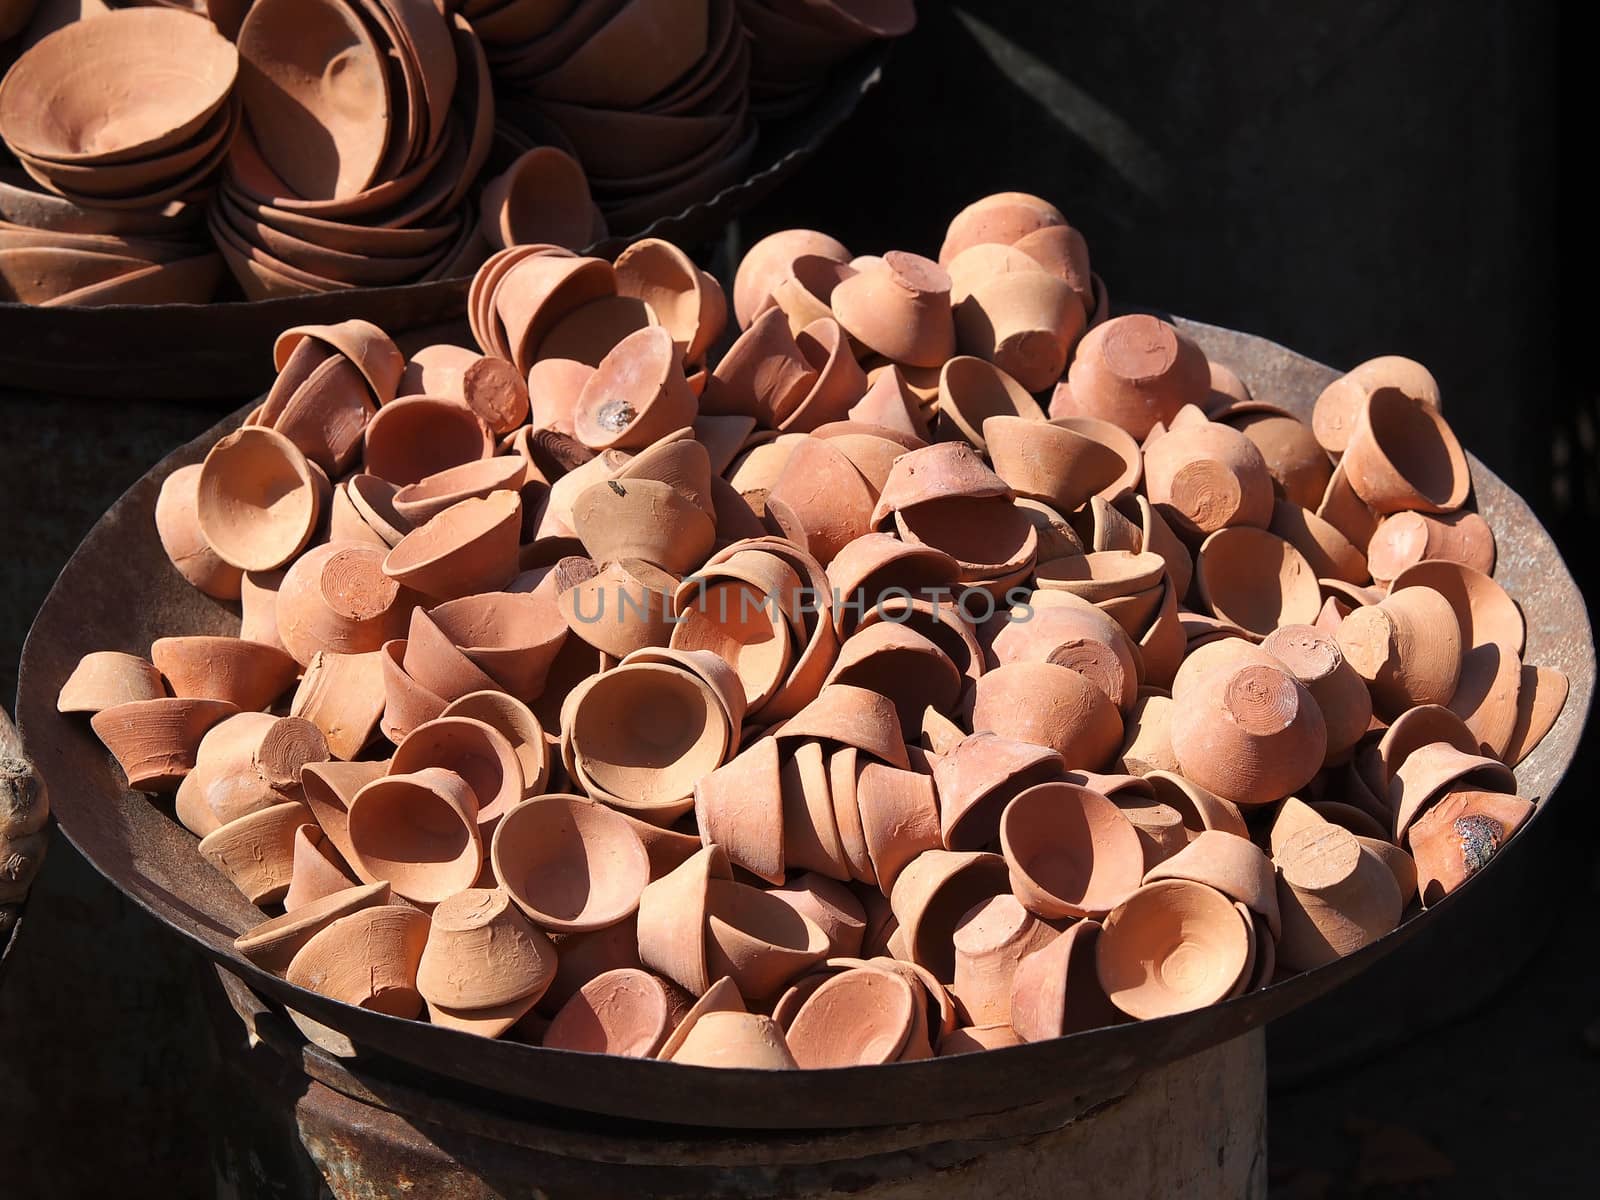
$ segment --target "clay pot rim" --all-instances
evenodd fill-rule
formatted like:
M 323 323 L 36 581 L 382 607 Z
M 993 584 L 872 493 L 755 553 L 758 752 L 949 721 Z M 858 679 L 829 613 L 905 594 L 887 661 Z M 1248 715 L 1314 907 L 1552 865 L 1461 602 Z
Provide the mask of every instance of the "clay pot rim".
M 495 830 L 487 857 L 497 882 L 524 915 L 542 929 L 562 933 L 581 933 L 607 928 L 629 918 L 638 909 L 638 895 L 650 881 L 649 859 L 639 835 L 626 818 L 595 799 L 571 793 L 546 793 L 521 800 L 506 810 Z M 630 861 L 611 863 L 612 877 L 631 866 L 639 881 L 639 886 L 630 903 L 595 914 L 570 918 L 556 917 L 540 909 L 526 896 L 521 882 L 513 883 L 507 878 L 506 841 L 529 816 L 558 805 L 565 811 L 590 813 L 595 820 L 610 827 L 621 841 L 621 854 Z M 631 888 L 632 879 L 623 881 Z M 605 886 L 615 886 L 609 879 Z

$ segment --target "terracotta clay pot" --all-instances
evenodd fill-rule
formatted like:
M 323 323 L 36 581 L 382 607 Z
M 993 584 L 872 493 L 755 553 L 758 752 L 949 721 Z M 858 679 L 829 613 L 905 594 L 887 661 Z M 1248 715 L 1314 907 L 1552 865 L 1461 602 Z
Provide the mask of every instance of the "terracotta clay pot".
M 499 589 L 517 573 L 517 548 L 522 521 L 521 501 L 515 492 L 506 491 L 460 501 L 405 536 L 389 553 L 383 564 L 384 573 L 407 587 L 442 601 Z
M 569 743 L 578 773 L 585 784 L 602 788 L 609 801 L 643 818 L 667 824 L 692 806 L 693 784 L 724 762 L 731 745 L 725 711 L 718 696 L 702 679 L 679 667 L 636 662 L 595 677 L 580 691 L 569 696 L 570 718 L 563 722 L 565 743 Z
M 1218 637 L 1191 648 L 1175 676 L 1170 690 L 1174 701 L 1184 704 L 1196 685 L 1207 675 L 1224 668 L 1233 669 L 1251 665 L 1282 666 L 1281 660 L 1261 649 L 1259 645 L 1245 639 L 1241 630 L 1239 635 Z
M 529 388 L 523 376 L 506 360 L 494 356 L 479 354 L 464 347 L 443 343 L 423 347 L 411 355 L 397 388 L 399 396 L 415 395 L 437 397 L 458 401 L 473 411 L 493 433 L 503 435 L 515 432 L 530 416 Z
M 1449 602 L 1432 588 L 1417 586 L 1394 591 L 1378 604 L 1355 609 L 1342 621 L 1335 639 L 1345 659 L 1370 686 L 1376 713 L 1387 720 L 1409 708 L 1421 704 L 1446 704 L 1454 694 L 1460 677 L 1463 643 L 1460 626 Z
M 1552 727 L 1564 708 L 1570 687 L 1569 681 L 1563 673 L 1548 668 L 1523 666 L 1518 693 L 1517 715 L 1511 739 L 1507 746 L 1504 758 L 1512 766 L 1518 765 L 1535 749 Z
M 1305 827 L 1287 839 L 1275 857 L 1280 870 L 1278 888 L 1283 930 L 1277 946 L 1278 959 L 1291 969 L 1308 970 L 1349 954 L 1391 931 L 1399 923 L 1402 907 L 1400 890 L 1390 869 L 1381 859 L 1361 846 L 1354 835 L 1332 824 Z
M 345 543 L 326 543 L 305 553 L 286 571 L 278 588 L 274 612 L 279 641 L 294 661 L 305 667 L 319 651 L 349 654 L 369 653 L 406 632 L 417 595 L 384 573 L 385 553 L 375 547 Z
M 783 865 L 794 868 L 805 868 L 839 880 L 849 880 L 853 875 L 838 830 L 829 771 L 829 756 L 820 742 L 806 741 L 794 745 L 792 751 L 779 767 L 781 822 L 781 836 L 776 843 Z M 769 837 L 758 859 L 770 859 L 774 849 L 774 840 Z M 752 858 L 751 851 L 743 851 L 741 857 Z
M 1352 749 L 1369 728 L 1372 715 L 1372 698 L 1364 680 L 1345 660 L 1335 638 L 1307 624 L 1284 624 L 1264 638 L 1261 648 L 1281 661 L 1308 690 L 1322 713 L 1327 733 L 1327 759 L 1335 762 Z
M 1211 887 L 1260 916 L 1266 923 L 1274 938 L 1278 937 L 1281 927 L 1273 863 L 1254 843 L 1245 838 L 1214 830 L 1207 830 L 1200 833 L 1176 854 L 1148 872 L 1144 882 L 1166 879 L 1188 879 Z
M 847 636 L 865 614 L 893 589 L 901 589 L 913 596 L 942 593 L 954 586 L 959 567 L 953 558 L 934 547 L 907 545 L 890 534 L 870 533 L 850 541 L 828 564 L 827 577 L 832 589 L 841 599 L 841 603 L 833 606 L 833 620 L 839 635 Z
M 667 982 L 647 972 L 629 967 L 606 972 L 585 983 L 554 1017 L 541 1042 L 547 1048 L 638 1057 L 653 1057 L 689 1007 L 689 998 Z
M 1367 505 L 1380 514 L 1399 511 L 1450 512 L 1464 505 L 1472 484 L 1465 454 L 1437 407 L 1416 400 L 1394 387 L 1379 387 L 1369 394 L 1358 414 L 1356 427 L 1341 462 L 1351 487 Z
M 1268 411 L 1240 411 L 1236 409 L 1220 418 L 1240 431 L 1256 445 L 1266 463 L 1277 489 L 1288 502 L 1307 509 L 1314 509 L 1320 501 L 1332 472 L 1332 463 L 1316 439 L 1309 425 L 1290 415 Z
M 1351 488 L 1343 463 L 1336 466 L 1321 501 L 1315 510 L 1315 515 L 1340 533 L 1359 552 L 1364 554 L 1380 518 Z
M 511 696 L 499 691 L 483 691 L 468 694 L 450 702 L 440 715 L 445 718 L 457 717 L 475 720 L 489 726 L 502 736 L 511 747 L 521 768 L 523 799 L 543 792 L 549 773 L 549 747 L 542 726 L 529 708 Z
M 502 456 L 476 460 L 449 468 L 398 489 L 393 500 L 395 510 L 415 527 L 421 525 L 462 500 L 487 496 L 493 492 L 519 489 L 526 472 L 526 462 L 519 457 Z
M 1331 578 L 1354 585 L 1361 585 L 1371 579 L 1366 557 L 1339 529 L 1311 511 L 1280 500 L 1274 505 L 1272 519 L 1268 527 L 1270 532 L 1287 542 L 1303 556 L 1318 579 Z
M 788 1043 L 798 1065 L 807 1068 L 875 1065 L 899 1060 L 916 1031 L 918 1011 L 924 1002 L 912 985 L 896 973 L 864 965 L 842 971 L 824 980 L 795 1014 L 787 1030 Z
M 756 1001 L 774 998 L 797 976 L 825 958 L 828 951 L 828 937 L 812 919 L 764 891 L 728 880 L 712 878 L 707 886 L 706 949 L 707 964 L 712 976 L 731 976 L 742 995 Z
M 198 491 L 203 464 L 190 464 L 175 471 L 163 481 L 155 506 L 155 524 L 164 549 L 176 569 L 197 589 L 218 599 L 235 599 L 239 598 L 242 570 L 226 562 L 212 549 L 200 528 L 198 514 Z
M 452 771 L 430 767 L 412 774 L 390 774 L 366 784 L 355 795 L 348 808 L 348 837 L 352 852 L 350 864 L 364 883 L 388 880 L 396 895 L 423 904 L 434 904 L 474 884 L 482 866 L 483 850 L 477 822 L 477 798 L 467 781 Z
M 888 699 L 870 691 L 844 684 L 833 684 L 823 689 L 814 701 L 784 723 L 777 733 L 780 742 L 803 737 L 850 746 L 901 769 L 909 769 L 909 764 L 897 714 Z
M 1122 457 L 1104 443 L 1062 426 L 1014 417 L 994 416 L 984 420 L 983 435 L 996 470 L 1018 495 L 1045 501 L 1062 512 L 1071 512 L 1121 477 L 1126 467 Z
M 1425 905 L 1431 905 L 1458 888 L 1484 865 L 1532 814 L 1534 806 L 1523 798 L 1496 793 L 1462 790 L 1448 793 L 1418 818 L 1406 834 L 1406 843 L 1414 856 L 1417 888 Z
M 427 613 L 432 624 L 455 644 L 463 655 L 511 695 L 525 698 L 538 696 L 543 690 L 552 665 L 566 637 L 557 607 L 542 593 L 527 595 L 505 592 L 488 592 L 444 602 Z
M 1157 769 L 1172 772 L 1178 769 L 1177 758 L 1171 747 L 1170 728 L 1176 702 L 1168 695 L 1142 690 L 1133 708 L 1125 718 L 1125 734 L 1121 753 L 1116 765 L 1127 772 L 1144 776 Z
M 102 709 L 91 717 L 92 730 L 117 760 L 132 790 L 159 792 L 173 790 L 194 766 L 200 743 L 208 730 L 238 711 L 231 703 L 205 699 L 161 698 L 126 702 Z
M 1017 611 L 993 636 L 992 651 L 997 663 L 1044 662 L 1069 667 L 1101 687 L 1113 704 L 1123 711 L 1133 708 L 1139 682 L 1139 658 L 1126 631 L 1113 619 L 1090 602 L 1071 593 L 1040 590 L 1030 598 L 1027 608 Z
M 1323 603 L 1316 576 L 1303 556 L 1292 545 L 1266 530 L 1243 527 L 1221 529 L 1207 537 L 1196 557 L 1196 578 L 1202 597 L 1215 615 L 1258 636 L 1265 636 L 1283 624 L 1305 625 L 1314 621 Z
M 433 767 L 452 772 L 465 780 L 476 798 L 476 820 L 484 837 L 490 836 L 496 823 L 521 800 L 524 780 L 520 762 L 510 742 L 490 725 L 462 716 L 442 716 L 413 728 L 397 746 L 390 767 L 390 774 L 413 774 Z
M 881 426 L 926 442 L 929 432 L 919 399 L 906 385 L 905 378 L 897 364 L 890 364 L 870 384 L 868 388 L 848 410 L 848 419 L 861 424 Z
M 1374 579 L 1387 584 L 1409 568 L 1425 560 L 1443 560 L 1459 563 L 1487 576 L 1494 570 L 1496 547 L 1493 531 L 1485 520 L 1476 512 L 1462 511 L 1436 516 L 1410 511 L 1403 511 L 1387 516 L 1381 521 L 1368 546 L 1368 557 Z
M 1012 895 L 1001 894 L 979 903 L 962 918 L 954 931 L 955 965 L 951 991 L 971 1024 L 1010 1026 L 1012 985 L 1020 960 L 1047 945 L 1058 937 L 1058 931 L 1032 914 Z
M 120 704 L 159 699 L 167 695 L 161 671 L 144 659 L 117 651 L 101 651 L 84 655 L 58 693 L 57 710 L 63 713 L 73 712 L 96 713 Z
M 1052 778 L 1063 769 L 1060 756 L 1048 748 L 1006 738 L 990 732 L 978 732 L 954 744 L 933 767 L 938 792 L 943 846 L 953 850 L 977 850 L 996 845 L 999 839 L 1001 814 L 1016 795 Z
M 1087 919 L 1071 923 L 1062 934 L 1020 960 L 1013 976 L 1010 1003 L 1011 1026 L 1024 1041 L 1040 1041 L 1119 1023 L 1124 1019 L 1120 1011 L 1107 999 L 1096 969 L 1096 947 L 1102 928 L 1098 921 Z
M 1453 562 L 1434 560 L 1417 564 L 1401 572 L 1391 584 L 1390 593 L 1399 602 L 1414 588 L 1432 589 L 1446 599 L 1459 624 L 1463 649 L 1473 649 L 1489 644 L 1498 645 L 1509 654 L 1520 655 L 1524 647 L 1525 623 L 1519 608 L 1497 581 L 1471 567 Z
M 721 333 L 727 316 L 726 301 L 716 280 L 698 269 L 684 252 L 664 240 L 647 238 L 634 242 L 618 256 L 614 264 L 619 294 L 646 302 L 671 335 L 684 363 L 702 363 L 708 349 Z
M 1111 761 L 1122 741 L 1122 722 L 1115 707 L 1100 688 L 1071 669 L 1049 663 L 1016 662 L 988 671 L 975 684 L 972 718 L 973 731 L 988 731 L 1055 750 L 1067 766 L 1099 769 Z
M 703 1014 L 694 1024 L 679 1047 L 671 1056 L 671 1061 L 696 1066 L 741 1069 L 774 1070 L 796 1069 L 798 1065 L 790 1051 L 783 1030 L 772 1018 L 758 1013 L 720 1011 Z
M 1364 362 L 1327 386 L 1318 397 L 1313 410 L 1313 430 L 1319 442 L 1327 452 L 1335 456 L 1343 454 L 1355 433 L 1361 409 L 1370 393 L 1380 388 L 1394 388 L 1415 400 L 1436 409 L 1440 407 L 1439 385 L 1427 369 L 1413 360 L 1399 356 L 1382 356 Z
M 285 972 L 289 982 L 348 1004 L 399 1017 L 416 1018 L 422 1013 L 423 1001 L 416 987 L 417 970 L 429 936 L 430 922 L 428 915 L 408 905 L 383 904 L 365 907 L 338 918 L 319 930 L 295 953 Z
M 1209 391 L 1209 369 L 1204 353 L 1168 323 L 1148 315 L 1132 315 L 1113 319 L 1090 330 L 1077 345 L 1067 376 L 1072 408 L 1059 414 L 1094 417 L 1114 423 L 1142 442 L 1156 422 L 1168 423 L 1185 404 L 1202 404 Z
M 481 231 L 494 250 L 514 245 L 549 243 L 577 251 L 593 241 L 594 208 L 585 174 L 579 162 L 555 146 L 540 146 L 526 152 L 514 160 L 505 172 L 486 182 L 481 199 Z
M 1029 910 L 1044 918 L 1102 916 L 1118 905 L 1139 885 L 1144 873 L 1144 853 L 1138 833 L 1120 809 L 1098 793 L 1074 784 L 1057 782 L 1038 785 L 1021 793 L 1009 803 L 1000 821 L 1000 837 L 1013 891 Z
M 971 446 L 961 443 L 948 443 L 915 450 L 898 458 L 882 489 L 871 518 L 874 527 L 880 525 L 892 513 L 927 503 L 953 499 L 1010 499 L 1012 494 L 1008 485 L 986 466 Z
M 740 328 L 748 328 L 754 319 L 773 304 L 772 293 L 776 286 L 792 274 L 794 261 L 804 256 L 814 256 L 838 263 L 847 263 L 851 256 L 844 246 L 828 235 L 809 230 L 795 229 L 780 231 L 764 237 L 749 248 L 739 262 L 732 295 L 734 313 Z
M 715 534 L 715 520 L 693 501 L 668 484 L 646 478 L 622 483 L 596 483 L 586 488 L 574 499 L 572 527 L 592 559 L 598 562 L 637 558 L 677 575 L 688 574 L 704 561 L 712 546 Z
M 1073 349 L 1086 328 L 1086 315 L 1082 299 L 1068 282 L 1043 270 L 999 273 L 976 281 L 955 310 L 957 343 L 962 351 L 993 363 L 1031 392 L 1042 391 L 1060 379 Z
M 1447 743 L 1435 742 L 1415 749 L 1396 767 L 1388 789 L 1388 799 L 1394 822 L 1393 835 L 1397 844 L 1403 844 L 1409 827 L 1425 809 L 1448 789 L 1472 785 L 1480 789 L 1511 793 L 1516 788 L 1512 771 L 1498 760 L 1471 752 L 1464 752 Z
M 1025 387 L 999 366 L 973 356 L 958 356 L 944 361 L 940 375 L 938 406 L 941 440 L 964 439 L 975 447 L 979 453 L 988 453 L 983 425 L 993 417 L 1012 417 L 1042 423 L 1044 414 Z
M 859 764 L 855 787 L 855 801 L 875 883 L 884 895 L 890 895 L 901 872 L 922 852 L 940 847 L 939 812 L 932 779 L 924 774 L 869 762 Z
M 695 819 L 705 845 L 719 845 L 727 854 L 730 862 L 773 884 L 782 883 L 785 875 L 785 799 L 777 742 L 770 737 L 757 740 L 731 760 L 693 783 Z
M 1066 219 L 1056 207 L 1038 197 L 1025 193 L 1008 192 L 989 195 L 965 207 L 949 222 L 938 260 L 945 265 L 965 248 L 984 243 L 1013 244 L 1040 229 L 1067 225 Z
M 862 904 L 853 891 L 842 882 L 808 870 L 796 876 L 769 893 L 812 919 L 823 931 L 829 943 L 829 958 L 860 955 L 866 930 L 866 915 Z
M 773 427 L 795 409 L 818 381 L 818 372 L 800 350 L 782 310 L 774 308 L 758 314 L 723 356 L 707 380 L 700 405 L 703 414 L 747 414 Z
M 1327 754 L 1327 730 L 1320 708 L 1305 687 L 1280 666 L 1253 665 L 1211 672 L 1200 679 L 1180 704 L 1171 726 L 1172 745 L 1184 774 L 1225 799 L 1244 806 L 1272 803 L 1300 789 L 1318 772 Z
M 230 821 L 202 838 L 198 848 L 201 855 L 235 884 L 253 904 L 265 905 L 281 901 L 288 891 L 293 874 L 296 831 L 312 819 L 306 806 L 297 802 L 288 802 L 252 812 Z
M 919 728 L 923 709 L 930 705 L 944 712 L 953 708 L 962 690 L 963 677 L 947 654 L 929 638 L 897 621 L 889 620 L 865 626 L 846 639 L 825 682 L 855 685 L 887 697 L 896 707 L 905 739 L 913 740 Z
M 942 984 L 955 979 L 954 930 L 959 920 L 979 902 L 1007 891 L 1006 860 L 996 854 L 928 849 L 915 858 L 898 874 L 890 898 L 909 961 L 928 970 Z
M 881 260 L 841 281 L 830 296 L 834 316 L 853 339 L 893 362 L 922 367 L 937 367 L 954 355 L 956 336 L 950 301 L 950 277 L 942 267 L 922 257 L 900 251 L 889 251 Z
M 665 645 L 672 635 L 672 596 L 679 582 L 676 577 L 640 559 L 629 559 L 610 563 L 559 594 L 557 608 L 571 633 L 617 659 L 643 647 Z
M 200 531 L 208 544 L 223 560 L 243 570 L 268 571 L 283 565 L 300 552 L 309 540 L 331 494 L 327 481 L 287 437 L 262 427 L 247 426 L 223 437 L 208 453 L 197 483 L 196 509 Z
M 340 918 L 370 907 L 390 904 L 390 891 L 387 883 L 353 886 L 318 899 L 254 926 L 235 939 L 234 946 L 242 955 L 261 968 L 278 973 L 284 973 L 298 951 L 318 932 Z
M 364 455 L 365 471 L 399 487 L 413 484 L 445 470 L 494 455 L 493 435 L 479 416 L 464 403 L 447 399 L 411 396 L 384 405 L 366 426 Z
M 707 966 L 707 915 L 711 880 L 732 881 L 732 872 L 725 852 L 714 843 L 697 852 L 674 870 L 648 884 L 639 895 L 637 952 L 644 965 L 670 979 L 695 996 L 704 995 L 713 981 Z
M 1119 1010 L 1137 1019 L 1152 1019 L 1189 1011 L 1218 1002 L 1229 995 L 1248 968 L 1252 931 L 1226 896 L 1203 884 L 1174 879 L 1146 884 L 1107 917 L 1095 948 L 1097 974 L 1107 997 Z
M 1273 504 L 1272 480 L 1265 461 L 1253 442 L 1226 424 L 1200 421 L 1151 439 L 1144 448 L 1144 468 L 1147 496 L 1174 530 L 1194 540 L 1228 526 L 1252 526 L 1264 529 L 1271 520 Z
M 619 448 L 636 450 L 692 423 L 698 407 L 683 372 L 683 359 L 669 332 L 659 327 L 646 327 L 628 335 L 615 345 L 585 384 L 574 413 L 574 431 L 579 440 L 594 449 Z
M 803 543 L 824 567 L 846 544 L 870 531 L 875 496 L 869 484 L 847 457 L 828 440 L 809 437 L 796 446 L 771 489 L 767 503 L 786 536 Z
M 418 966 L 417 989 L 425 1000 L 431 1022 L 489 1037 L 501 1036 L 541 999 L 556 973 L 557 952 L 546 936 L 526 920 L 504 892 L 473 887 L 448 898 L 433 910 L 428 940 Z

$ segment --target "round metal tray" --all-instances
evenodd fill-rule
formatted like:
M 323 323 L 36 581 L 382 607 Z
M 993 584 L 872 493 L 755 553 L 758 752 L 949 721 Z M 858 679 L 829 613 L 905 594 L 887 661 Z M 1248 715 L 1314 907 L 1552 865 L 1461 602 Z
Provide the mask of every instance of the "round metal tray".
M 171 818 L 169 804 L 127 791 L 119 769 L 82 720 L 55 712 L 56 692 L 82 654 L 102 648 L 145 654 L 152 639 L 175 633 L 232 633 L 237 627 L 234 613 L 190 588 L 167 563 L 153 527 L 153 506 L 160 483 L 174 468 L 199 461 L 219 434 L 242 420 L 242 410 L 168 457 L 131 488 L 96 525 L 65 567 L 35 621 L 22 656 L 18 716 L 26 747 L 49 786 L 60 829 L 95 867 L 133 900 L 258 992 L 341 1032 L 363 1051 L 433 1073 L 442 1088 L 475 1093 L 493 1106 L 495 1093 L 555 1114 L 600 1114 L 642 1121 L 727 1128 L 817 1128 L 955 1120 L 1049 1102 L 1070 1090 L 1114 1089 L 1153 1068 L 1227 1040 L 1304 1005 L 1420 936 L 1466 898 L 1494 889 L 1533 840 L 1525 829 L 1457 893 L 1353 956 L 1211 1008 L 987 1053 L 875 1067 L 798 1073 L 783 1079 L 780 1104 L 768 1074 L 552 1050 L 486 1039 L 347 1006 L 300 989 L 250 964 L 232 949 L 235 935 L 261 920 L 261 914 L 195 852 L 195 839 Z M 1592 700 L 1595 655 L 1584 602 L 1555 545 L 1524 502 L 1475 459 L 1471 460 L 1477 504 L 1500 540 L 1496 576 L 1524 609 L 1528 660 L 1564 671 L 1571 681 L 1570 700 L 1554 728 L 1518 771 L 1521 794 L 1541 801 L 1528 828 L 1538 827 L 1575 752 Z M 1186 321 L 1179 324 L 1216 360 L 1233 367 L 1257 394 L 1307 416 L 1314 398 L 1336 372 L 1262 339 Z
M 291 326 L 364 318 L 397 336 L 411 330 L 458 326 L 464 331 L 465 300 L 470 278 L 263 300 L 189 305 L 138 305 L 59 309 L 0 302 L 0 371 L 11 388 L 90 397 L 188 399 L 242 396 L 266 389 L 272 381 L 272 345 L 279 332 Z M 637 237 L 661 237 L 688 248 L 706 243 L 793 174 L 855 110 L 864 95 L 878 84 L 892 43 L 875 43 L 836 68 L 812 100 L 794 114 L 762 120 L 748 175 L 704 201 L 654 221 L 642 230 L 597 244 L 589 252 L 612 256 Z

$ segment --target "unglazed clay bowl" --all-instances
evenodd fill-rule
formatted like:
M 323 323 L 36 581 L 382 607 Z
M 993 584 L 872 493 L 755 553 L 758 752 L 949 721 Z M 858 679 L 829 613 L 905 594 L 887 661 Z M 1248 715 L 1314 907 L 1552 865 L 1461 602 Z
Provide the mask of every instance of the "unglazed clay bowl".
M 1347 957 L 1203 1010 L 990 1051 L 868 1067 L 794 1072 L 783 1077 L 784 1105 L 773 1107 L 771 1076 L 764 1071 L 702 1068 L 496 1042 L 335 1002 L 261 969 L 234 950 L 234 938 L 261 921 L 261 914 L 194 852 L 194 839 L 144 796 L 131 792 L 80 716 L 56 712 L 57 693 L 84 654 L 105 649 L 142 654 L 157 637 L 230 633 L 236 619 L 228 608 L 196 591 L 168 566 L 151 517 L 160 484 L 174 469 L 194 464 L 242 413 L 171 455 L 135 485 L 90 532 L 46 600 L 23 652 L 18 714 L 26 746 L 47 782 L 63 832 L 95 866 L 132 899 L 255 990 L 341 1032 L 368 1053 L 398 1059 L 478 1095 L 487 1107 L 510 1095 L 572 1112 L 719 1127 L 832 1127 L 962 1119 L 1038 1103 L 1059 1095 L 1062 1079 L 1084 1089 L 1111 1088 L 1290 1012 L 1355 976 L 1464 904 L 1462 897 L 1491 895 L 1527 865 L 1536 845 L 1525 828 L 1475 875 L 1431 909 Z M 1495 577 L 1524 609 L 1528 660 L 1562 671 L 1571 681 L 1571 696 L 1551 731 L 1517 770 L 1522 795 L 1541 799 L 1527 825 L 1545 823 L 1552 796 L 1576 750 L 1593 694 L 1593 648 L 1583 600 L 1552 542 L 1523 502 L 1481 464 L 1472 463 L 1478 507 L 1502 545 L 1519 547 L 1497 564 Z M 1335 372 L 1259 339 L 1183 321 L 1180 328 L 1212 357 L 1233 366 L 1256 393 L 1283 397 L 1303 418 Z M 826 714 L 815 710 L 800 719 L 816 725 Z

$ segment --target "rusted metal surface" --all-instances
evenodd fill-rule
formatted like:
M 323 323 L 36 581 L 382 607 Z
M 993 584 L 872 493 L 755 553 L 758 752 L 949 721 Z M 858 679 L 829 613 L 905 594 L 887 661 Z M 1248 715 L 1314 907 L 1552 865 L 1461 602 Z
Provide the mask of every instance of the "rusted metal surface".
M 272 380 L 272 343 L 286 327 L 362 317 L 395 334 L 436 328 L 439 337 L 466 337 L 465 304 L 468 278 L 385 288 L 359 288 L 318 295 L 210 304 L 56 309 L 0 302 L 0 374 L 11 387 L 63 395 L 201 400 L 240 396 L 267 388 Z M 611 238 L 589 251 L 613 257 L 633 237 L 662 237 L 687 247 L 712 241 L 731 220 L 756 205 L 799 169 L 855 110 L 863 97 L 878 84 L 892 44 L 875 43 L 840 66 L 808 106 L 795 115 L 762 123 L 750 174 L 707 200 L 658 219 L 626 239 Z
M 230 1117 L 219 1130 L 213 1158 L 230 1200 L 286 1200 L 292 1198 L 476 1200 L 615 1196 L 638 1200 L 715 1196 L 765 1200 L 842 1195 L 872 1198 L 993 1196 L 997 1189 L 1013 1197 L 1249 1197 L 1265 1195 L 1264 1051 L 1259 1031 L 1189 1060 L 1157 1069 L 1119 1094 L 1096 1098 L 1067 1089 L 1053 1102 L 987 1118 L 849 1130 L 684 1130 L 679 1127 L 591 1120 L 574 1125 L 485 1109 L 340 1062 L 307 1045 L 289 1021 L 220 969 L 211 1011 Z
M 1477 895 L 1493 892 L 1531 845 L 1549 805 L 1477 876 L 1438 906 L 1349 958 L 1202 1011 L 972 1056 L 802 1074 L 786 1084 L 783 1111 L 773 1112 L 768 1079 L 760 1072 L 721 1071 L 500 1043 L 337 1004 L 256 969 L 233 952 L 232 939 L 262 916 L 196 854 L 192 837 L 171 819 L 167 806 L 125 791 L 119 771 L 83 723 L 55 713 L 54 696 L 80 655 L 93 648 L 144 652 L 154 638 L 173 632 L 234 632 L 237 616 L 189 588 L 164 560 L 151 520 L 155 495 L 166 473 L 199 457 L 239 414 L 168 457 L 112 507 L 68 564 L 40 613 L 23 656 L 19 715 L 30 752 L 55 791 L 61 828 L 91 863 L 141 906 L 258 991 L 340 1031 L 366 1051 L 456 1082 L 498 1107 L 517 1099 L 533 1104 L 543 1120 L 563 1111 L 718 1128 L 858 1126 L 961 1120 L 1053 1102 L 1066 1080 L 1086 1093 L 1113 1094 L 1150 1070 L 1233 1039 L 1322 995 L 1435 926 Z M 1567 710 L 1518 774 L 1525 795 L 1549 798 L 1574 754 L 1593 694 L 1593 647 L 1583 601 L 1551 540 L 1524 503 L 1474 459 L 1477 500 L 1504 547 L 1496 575 L 1526 611 L 1529 659 L 1564 670 L 1572 684 Z M 1236 369 L 1258 395 L 1305 414 L 1333 371 L 1260 339 L 1186 322 L 1210 355 Z

